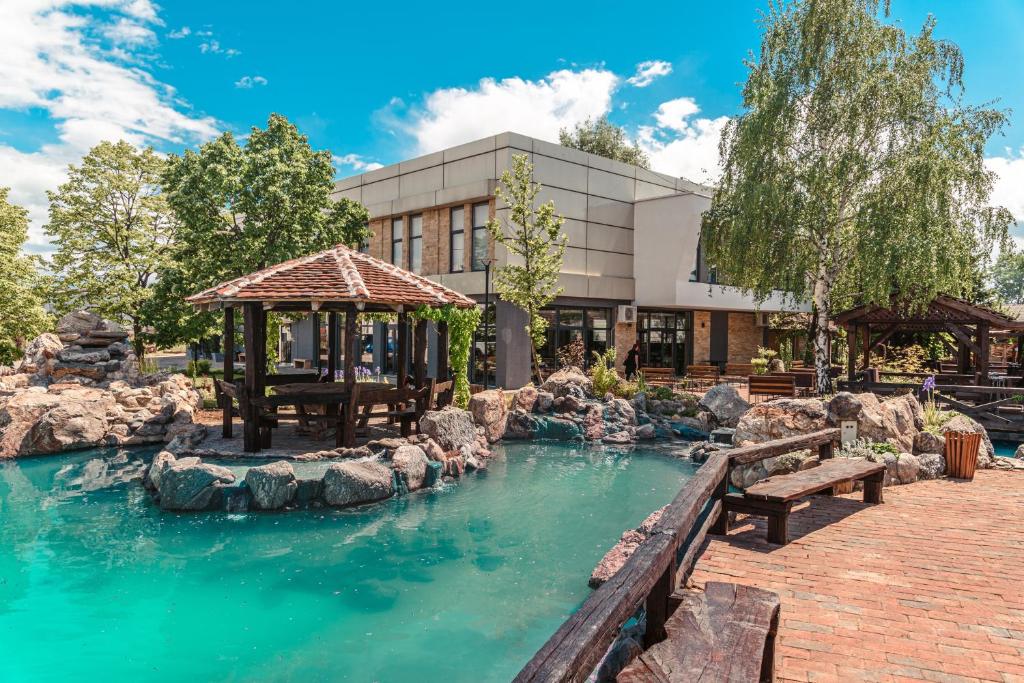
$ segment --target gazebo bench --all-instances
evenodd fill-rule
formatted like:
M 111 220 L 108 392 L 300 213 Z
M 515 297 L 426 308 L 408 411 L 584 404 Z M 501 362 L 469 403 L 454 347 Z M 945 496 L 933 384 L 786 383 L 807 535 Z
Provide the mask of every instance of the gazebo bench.
M 721 582 L 708 582 L 703 592 L 687 591 L 673 595 L 681 601 L 674 613 L 665 623 L 666 639 L 649 647 L 618 674 L 618 683 L 646 683 L 653 681 L 669 683 L 774 682 L 775 641 L 779 623 L 780 601 L 777 594 L 760 588 Z
M 723 497 L 723 510 L 712 532 L 723 535 L 729 531 L 728 511 L 768 517 L 767 538 L 768 542 L 784 545 L 788 542 L 788 518 L 794 504 L 803 497 L 817 493 L 832 494 L 835 486 L 848 481 L 864 481 L 864 503 L 883 503 L 883 483 L 886 465 L 860 459 L 835 458 L 825 460 L 818 466 L 790 474 L 773 476 L 760 481 L 749 487 L 742 493 L 729 493 Z
M 638 368 L 638 373 L 643 375 L 645 382 L 651 386 L 671 386 L 675 384 L 676 380 L 673 368 L 648 367 Z

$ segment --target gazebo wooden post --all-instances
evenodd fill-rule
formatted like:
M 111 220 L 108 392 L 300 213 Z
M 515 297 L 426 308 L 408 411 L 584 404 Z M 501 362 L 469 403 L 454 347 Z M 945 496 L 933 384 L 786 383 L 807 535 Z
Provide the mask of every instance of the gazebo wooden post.
M 863 369 L 866 370 L 870 367 L 871 333 L 871 329 L 870 325 L 863 325 L 863 336 L 862 340 L 863 350 Z
M 228 384 L 234 384 L 234 337 L 235 331 L 234 308 L 228 306 L 224 309 L 223 372 L 223 381 Z M 222 434 L 224 438 L 233 438 L 233 401 L 231 396 L 221 393 L 223 414 L 222 419 Z
M 336 374 L 338 367 L 339 344 L 338 335 L 339 330 L 338 319 L 338 314 L 335 310 L 328 313 L 328 382 L 334 382 L 336 378 Z
M 970 348 L 962 341 L 958 339 L 958 373 L 963 374 L 967 374 L 970 369 Z
M 322 365 L 320 353 L 321 336 L 320 331 L 320 316 L 319 312 L 312 313 L 314 330 L 313 334 L 314 342 L 314 353 L 315 357 L 312 359 L 318 375 L 319 376 L 322 369 Z
M 408 345 L 408 323 L 407 314 L 403 311 L 398 313 L 396 355 L 396 366 L 397 386 L 400 388 L 405 386 L 407 377 Z
M 857 356 L 857 326 L 848 324 L 845 327 L 847 334 L 847 344 L 848 380 L 853 383 L 855 379 Z
M 990 336 L 990 326 L 986 323 L 979 323 L 977 327 L 977 332 L 978 344 L 980 351 L 980 356 L 978 359 L 978 383 L 984 385 L 988 385 L 990 350 L 991 337 Z
M 357 325 L 357 311 L 355 305 L 350 304 L 346 307 L 345 316 L 345 327 L 344 340 L 345 344 L 344 359 L 344 384 L 350 391 L 355 382 L 355 373 L 356 359 L 359 354 L 360 342 Z
M 424 387 L 426 377 L 427 331 L 427 322 L 426 318 L 417 320 L 414 330 L 414 350 L 413 365 L 415 385 L 417 389 Z
M 266 377 L 265 345 L 266 341 L 266 317 L 260 303 L 246 303 L 244 307 L 245 343 L 245 404 L 242 410 L 244 424 L 243 433 L 244 440 L 243 447 L 246 452 L 258 452 L 262 445 L 259 421 L 258 408 L 252 403 L 252 399 L 263 397 L 265 393 Z
M 448 380 L 449 370 L 449 329 L 448 322 L 442 320 L 437 323 L 437 337 L 438 341 L 437 352 L 437 382 L 444 382 Z

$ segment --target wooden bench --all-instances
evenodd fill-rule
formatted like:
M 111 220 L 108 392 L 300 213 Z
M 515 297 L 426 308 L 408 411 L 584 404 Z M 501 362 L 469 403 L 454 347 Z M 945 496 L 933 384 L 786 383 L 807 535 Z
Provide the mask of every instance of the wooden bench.
M 861 459 L 831 458 L 823 461 L 816 467 L 790 474 L 769 477 L 749 487 L 742 493 L 728 493 L 723 500 L 723 510 L 712 533 L 724 534 L 728 532 L 728 511 L 768 517 L 767 537 L 769 542 L 784 545 L 788 542 L 788 518 L 793 506 L 799 499 L 812 494 L 824 492 L 830 495 L 837 484 L 850 481 L 864 481 L 864 503 L 882 503 L 885 465 Z
M 697 386 L 712 386 L 718 383 L 720 379 L 720 368 L 716 365 L 688 365 L 686 374 L 687 378 L 693 381 Z
M 648 385 L 655 386 L 673 386 L 676 382 L 675 374 L 672 368 L 645 367 L 638 369 L 638 373 L 643 375 L 645 381 Z
M 362 383 L 355 383 L 349 400 L 341 405 L 341 412 L 343 425 L 341 443 L 345 447 L 355 447 L 357 429 L 365 429 L 372 417 L 386 417 L 389 422 L 399 422 L 401 436 L 406 437 L 411 435 L 414 422 L 418 427 L 419 420 L 427 409 L 434 395 L 435 382 L 431 379 L 428 384 L 419 389 L 409 387 L 399 388 L 363 388 Z M 374 410 L 379 405 L 387 406 L 385 410 Z
M 725 366 L 724 375 L 732 377 L 741 377 L 746 378 L 754 373 L 752 364 L 748 363 L 727 363 Z
M 679 594 L 680 603 L 665 625 L 666 639 L 650 647 L 619 673 L 616 680 L 620 683 L 647 683 L 653 681 L 671 683 L 774 682 L 775 641 L 779 623 L 780 601 L 777 594 L 760 588 L 720 582 L 708 582 L 703 592 L 689 591 Z
M 816 370 L 810 369 L 794 369 L 788 372 L 780 372 L 770 373 L 770 376 L 792 376 L 794 379 L 795 389 L 798 395 L 811 395 L 817 391 L 817 375 Z
M 755 396 L 784 397 L 796 397 L 796 391 L 795 377 L 791 375 L 751 375 L 748 379 L 749 396 L 752 401 Z

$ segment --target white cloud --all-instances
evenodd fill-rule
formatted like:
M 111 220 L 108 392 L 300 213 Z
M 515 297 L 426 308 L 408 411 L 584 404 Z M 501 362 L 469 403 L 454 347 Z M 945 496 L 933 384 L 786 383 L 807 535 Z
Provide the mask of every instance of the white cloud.
M 41 229 L 47 218 L 46 190 L 53 190 L 66 176 L 66 165 L 77 162 L 88 149 L 104 139 L 124 139 L 136 144 L 178 144 L 210 138 L 218 133 L 214 119 L 185 112 L 171 87 L 156 80 L 147 70 L 122 63 L 139 44 L 121 43 L 116 50 L 106 50 L 90 37 L 116 29 L 125 15 L 134 17 L 146 31 L 159 24 L 152 3 L 138 0 L 98 0 L 60 3 L 49 0 L 0 3 L 0 109 L 20 111 L 35 109 L 46 111 L 53 124 L 53 141 L 29 152 L 0 142 L 0 182 L 12 185 L 11 200 L 29 209 L 31 221 L 29 250 L 44 251 L 49 248 Z M 98 8 L 106 11 L 101 14 L 91 12 Z
M 660 77 L 666 76 L 672 72 L 672 66 L 669 62 L 658 60 L 643 61 L 637 65 L 635 75 L 626 80 L 629 84 L 639 88 L 647 87 L 655 80 Z
M 484 78 L 473 88 L 445 88 L 434 91 L 426 96 L 423 106 L 399 115 L 395 110 L 402 102 L 393 100 L 389 116 L 398 128 L 413 137 L 417 153 L 426 153 L 506 131 L 512 131 L 547 140 L 557 140 L 558 131 L 590 117 L 598 117 L 610 111 L 612 96 L 620 77 L 605 69 L 593 68 L 576 71 L 559 69 L 538 80 L 527 80 L 517 77 L 502 79 Z
M 244 76 L 234 83 L 235 88 L 250 89 L 255 86 L 264 86 L 268 83 L 267 79 L 259 75 L 251 76 Z
M 181 39 L 188 37 L 192 32 L 189 26 L 182 26 L 180 29 L 172 31 L 167 34 L 167 37 L 174 40 Z
M 1008 150 L 1007 157 L 992 157 L 985 160 L 986 167 L 997 175 L 991 198 L 991 203 L 996 206 L 1002 206 L 1011 211 L 1018 223 L 1024 224 L 1024 148 L 1016 153 Z
M 333 155 L 333 160 L 336 165 L 349 167 L 358 172 L 372 171 L 383 167 L 382 163 L 368 161 L 363 157 L 357 154 L 351 153 L 343 156 Z
M 155 39 L 155 35 L 152 30 L 143 25 L 124 17 L 122 17 L 113 24 L 108 25 L 103 28 L 103 35 L 115 42 L 130 46 L 142 45 L 150 42 Z
M 638 144 L 648 154 L 653 169 L 701 183 L 714 183 L 720 175 L 719 143 L 722 131 L 728 121 L 726 116 L 711 118 L 701 117 L 693 118 L 701 111 L 694 98 L 682 97 L 661 103 L 654 115 L 657 126 L 644 126 L 639 129 Z
M 201 43 L 199 46 L 200 52 L 204 54 L 222 54 L 229 58 L 239 55 L 242 52 L 233 48 L 223 48 L 220 42 L 214 38 Z M 212 32 L 206 31 L 202 31 L 195 34 L 198 36 L 210 36 Z

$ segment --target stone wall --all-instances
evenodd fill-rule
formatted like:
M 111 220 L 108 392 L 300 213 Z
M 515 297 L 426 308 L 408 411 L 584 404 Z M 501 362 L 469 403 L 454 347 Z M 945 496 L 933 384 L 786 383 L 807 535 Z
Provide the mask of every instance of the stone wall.
M 616 322 L 614 329 L 614 335 L 616 355 L 616 368 L 623 377 L 625 372 L 624 365 L 627 353 L 637 340 L 637 325 L 633 323 Z

